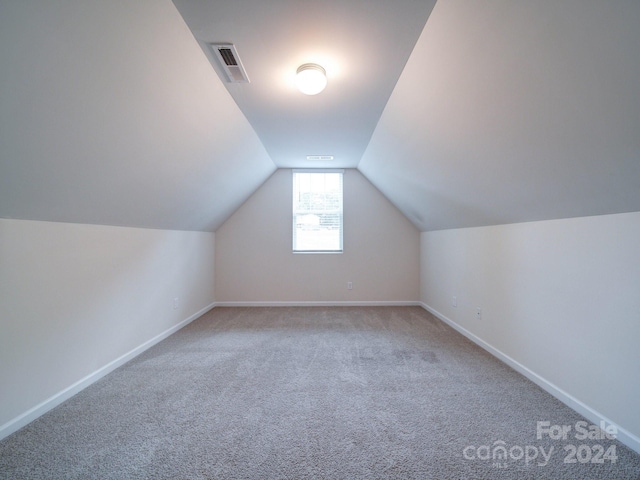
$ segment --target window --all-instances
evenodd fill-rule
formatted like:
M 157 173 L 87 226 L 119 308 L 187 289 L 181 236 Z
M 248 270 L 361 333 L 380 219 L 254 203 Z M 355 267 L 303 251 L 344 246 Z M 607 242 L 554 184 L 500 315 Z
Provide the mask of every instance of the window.
M 293 170 L 293 252 L 343 252 L 343 170 Z

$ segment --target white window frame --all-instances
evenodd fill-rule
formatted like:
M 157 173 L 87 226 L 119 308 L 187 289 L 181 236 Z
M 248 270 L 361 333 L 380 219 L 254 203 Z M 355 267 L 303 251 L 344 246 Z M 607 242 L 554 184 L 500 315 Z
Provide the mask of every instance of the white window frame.
M 343 253 L 344 219 L 344 169 L 292 169 L 292 195 L 293 199 L 292 204 L 292 252 L 295 254 L 339 254 Z M 306 211 L 296 209 L 297 203 L 295 197 L 296 193 L 295 174 L 306 173 L 312 174 L 317 173 L 337 173 L 341 175 L 341 179 L 340 184 L 341 190 L 340 213 L 339 217 L 340 221 L 339 230 L 339 249 L 304 249 L 296 248 L 296 237 L 297 229 L 296 220 L 297 216 Z

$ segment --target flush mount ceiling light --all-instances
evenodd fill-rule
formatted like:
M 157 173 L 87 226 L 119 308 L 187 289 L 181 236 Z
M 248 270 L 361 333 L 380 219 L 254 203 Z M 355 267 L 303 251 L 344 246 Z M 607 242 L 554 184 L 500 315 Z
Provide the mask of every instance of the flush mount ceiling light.
M 323 67 L 310 63 L 301 65 L 297 70 L 296 79 L 296 86 L 303 94 L 310 95 L 315 95 L 321 92 L 326 87 L 327 83 L 326 73 Z

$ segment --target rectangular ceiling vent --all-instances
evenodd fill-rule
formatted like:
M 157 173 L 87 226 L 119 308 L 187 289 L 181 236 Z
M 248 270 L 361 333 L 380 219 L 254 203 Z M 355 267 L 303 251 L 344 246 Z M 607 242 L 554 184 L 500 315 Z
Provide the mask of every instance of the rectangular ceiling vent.
M 218 59 L 225 74 L 228 82 L 235 83 L 249 83 L 249 79 L 240 60 L 237 50 L 233 44 L 209 44 Z
M 334 156 L 330 155 L 309 155 L 305 158 L 307 158 L 307 160 L 333 160 L 334 158 Z

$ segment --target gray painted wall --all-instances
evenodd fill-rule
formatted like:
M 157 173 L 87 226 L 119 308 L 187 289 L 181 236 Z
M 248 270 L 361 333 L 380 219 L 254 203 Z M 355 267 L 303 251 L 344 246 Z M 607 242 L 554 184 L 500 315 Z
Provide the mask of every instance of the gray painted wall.
M 292 254 L 292 177 L 291 170 L 279 169 L 216 233 L 216 302 L 306 302 L 417 301 L 419 296 L 419 231 L 370 184 L 357 170 L 347 169 L 344 176 L 344 254 Z M 353 282 L 353 290 L 347 290 L 347 281 Z
M 623 440 L 640 452 L 640 417 L 637 412 L 640 395 L 640 354 L 638 348 L 640 333 L 640 268 L 640 247 L 640 213 L 630 213 L 422 233 L 421 240 L 421 299 L 429 307 L 515 362 L 564 394 L 564 400 L 585 415 L 614 422 L 625 430 Z M 476 307 L 482 308 L 482 320 L 476 319 Z M 457 308 L 452 306 L 452 296 L 457 296 Z
M 78 382 L 97 377 L 114 362 L 145 344 L 211 305 L 214 300 L 214 264 L 215 234 L 17 220 L 0 219 L 0 383 L 0 438 L 57 403 L 56 396 L 63 395 Z M 174 309 L 174 298 L 179 302 Z

